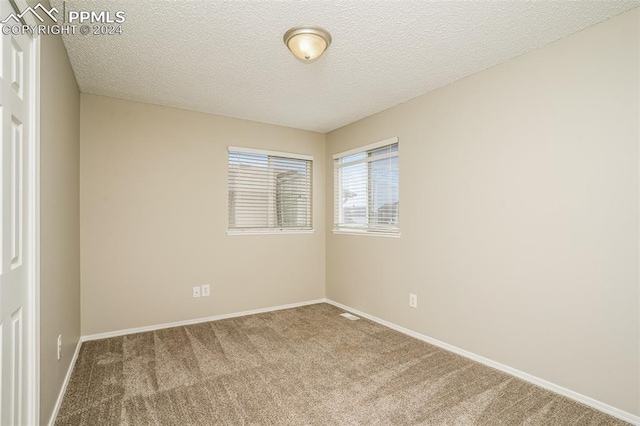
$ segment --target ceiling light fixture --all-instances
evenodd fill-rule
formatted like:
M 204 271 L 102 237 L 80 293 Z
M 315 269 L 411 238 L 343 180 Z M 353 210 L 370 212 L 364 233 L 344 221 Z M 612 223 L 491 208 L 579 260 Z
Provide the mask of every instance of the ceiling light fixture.
M 314 61 L 320 57 L 329 46 L 332 40 L 331 35 L 324 29 L 316 27 L 296 27 L 290 29 L 285 33 L 283 38 L 284 42 L 292 53 L 298 58 L 304 62 L 309 63 Z

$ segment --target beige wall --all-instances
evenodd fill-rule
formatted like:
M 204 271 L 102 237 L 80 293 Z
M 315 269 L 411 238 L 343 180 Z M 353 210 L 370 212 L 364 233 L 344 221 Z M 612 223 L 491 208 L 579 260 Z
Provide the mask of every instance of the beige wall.
M 81 235 L 82 257 L 82 331 L 84 335 L 242 311 L 316 299 L 325 297 L 325 221 L 324 210 L 325 135 L 317 133 L 110 98 L 83 94 L 81 102 Z M 314 234 L 239 236 L 227 236 L 227 145 L 241 146 L 314 155 Z M 211 297 L 192 299 L 191 287 L 210 283 Z
M 42 423 L 48 422 L 50 418 L 80 336 L 80 262 L 79 207 L 79 154 L 80 94 L 60 36 L 41 36 L 41 111 L 40 160 L 41 164 L 40 191 L 41 260 L 40 269 L 40 419 Z M 62 360 L 57 361 L 57 336 L 63 334 Z
M 360 310 L 537 376 L 634 414 L 639 414 L 638 195 L 638 153 L 639 15 L 637 9 L 548 46 L 327 134 L 327 224 L 332 222 L 332 154 L 394 136 L 400 137 L 401 237 L 397 239 L 327 234 L 327 297 Z M 408 308 L 408 293 L 418 293 L 418 309 Z

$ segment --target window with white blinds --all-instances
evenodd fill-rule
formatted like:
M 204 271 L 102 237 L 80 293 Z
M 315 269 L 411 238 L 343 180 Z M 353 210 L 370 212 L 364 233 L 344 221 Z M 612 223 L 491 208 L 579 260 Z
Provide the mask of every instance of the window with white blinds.
M 236 147 L 228 147 L 228 225 L 229 233 L 296 231 L 312 230 L 312 178 L 313 156 L 283 153 Z
M 334 155 L 334 231 L 358 232 L 374 234 L 399 234 L 399 149 L 398 138 L 393 138 L 357 149 Z

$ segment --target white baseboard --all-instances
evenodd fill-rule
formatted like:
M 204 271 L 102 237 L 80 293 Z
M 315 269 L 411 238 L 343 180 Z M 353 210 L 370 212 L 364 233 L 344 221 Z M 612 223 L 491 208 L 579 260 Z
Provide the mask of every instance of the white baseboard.
M 82 336 L 78 342 L 74 353 L 69 366 L 61 389 L 55 404 L 52 414 L 48 423 L 49 426 L 54 426 L 55 421 L 62 403 L 63 399 L 65 393 L 73 371 L 80 349 L 83 341 Z
M 120 330 L 83 336 L 81 341 L 88 341 L 127 335 L 132 334 L 157 330 L 161 329 L 188 325 L 225 319 L 274 311 L 293 308 L 326 302 L 325 298 L 300 302 L 289 304 L 246 311 L 200 318 L 173 322 L 160 324 Z
M 521 371 L 449 344 L 381 319 L 374 316 L 326 298 L 326 302 L 340 308 L 410 336 L 465 357 L 506 373 L 581 403 L 635 425 L 640 426 L 640 417 L 624 411 L 576 392 Z

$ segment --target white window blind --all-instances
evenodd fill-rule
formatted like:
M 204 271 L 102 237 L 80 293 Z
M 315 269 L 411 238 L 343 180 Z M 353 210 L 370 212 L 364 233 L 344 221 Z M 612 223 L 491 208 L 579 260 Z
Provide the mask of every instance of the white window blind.
M 234 147 L 229 147 L 228 166 L 228 226 L 230 232 L 267 232 L 292 230 L 312 230 L 312 167 L 313 157 L 304 155 L 291 154 Z
M 386 234 L 399 234 L 399 147 L 397 137 L 380 142 L 358 149 L 334 155 L 334 230 Z

